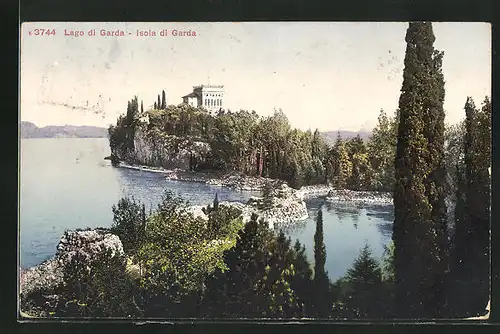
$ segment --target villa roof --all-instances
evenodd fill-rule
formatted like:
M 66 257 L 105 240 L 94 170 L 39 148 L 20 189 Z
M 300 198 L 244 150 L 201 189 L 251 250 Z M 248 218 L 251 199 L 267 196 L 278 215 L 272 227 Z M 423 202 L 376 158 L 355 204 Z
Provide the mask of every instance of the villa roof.
M 193 92 L 191 93 L 186 95 L 181 98 L 193 97 L 197 97 L 197 94 Z

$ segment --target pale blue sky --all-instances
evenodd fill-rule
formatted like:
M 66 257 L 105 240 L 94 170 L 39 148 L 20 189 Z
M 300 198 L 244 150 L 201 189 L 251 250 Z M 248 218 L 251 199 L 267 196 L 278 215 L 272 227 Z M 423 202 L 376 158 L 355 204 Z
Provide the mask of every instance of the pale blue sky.
M 379 110 L 383 108 L 391 115 L 397 107 L 401 85 L 407 23 L 371 23 L 258 22 L 250 23 L 23 23 L 21 34 L 21 119 L 33 122 L 40 126 L 51 124 L 65 124 L 106 126 L 114 122 L 118 114 L 125 111 L 128 100 L 135 95 L 144 100 L 144 107 L 151 106 L 162 89 L 166 91 L 169 104 L 179 104 L 182 96 L 190 92 L 193 85 L 210 83 L 225 85 L 227 108 L 254 110 L 263 115 L 270 115 L 274 108 L 282 108 L 292 125 L 303 129 L 318 128 L 323 131 L 341 129 L 348 130 L 371 129 L 376 123 Z M 491 90 L 491 25 L 484 23 L 434 23 L 435 47 L 444 51 L 443 70 L 446 83 L 445 108 L 448 122 L 455 123 L 463 117 L 463 106 L 468 95 L 472 96 L 478 105 Z M 159 31 L 163 29 L 195 30 L 197 37 L 135 37 L 136 29 Z M 64 29 L 80 29 L 86 32 L 95 27 L 98 37 L 64 37 Z M 128 33 L 123 37 L 99 37 L 99 29 L 122 29 Z M 37 36 L 28 34 L 36 28 L 55 28 L 57 36 Z

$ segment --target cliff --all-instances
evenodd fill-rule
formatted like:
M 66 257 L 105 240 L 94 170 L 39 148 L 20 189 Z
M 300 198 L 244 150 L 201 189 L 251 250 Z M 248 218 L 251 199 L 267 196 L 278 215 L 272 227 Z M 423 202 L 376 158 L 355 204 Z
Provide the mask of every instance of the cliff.
M 197 141 L 189 137 L 180 137 L 163 133 L 154 129 L 149 130 L 143 126 L 139 126 L 134 134 L 133 143 L 133 149 L 131 150 L 112 148 L 112 152 L 115 158 L 121 161 L 128 163 L 158 167 L 169 169 L 193 170 L 206 161 L 210 152 L 210 147 L 208 143 Z

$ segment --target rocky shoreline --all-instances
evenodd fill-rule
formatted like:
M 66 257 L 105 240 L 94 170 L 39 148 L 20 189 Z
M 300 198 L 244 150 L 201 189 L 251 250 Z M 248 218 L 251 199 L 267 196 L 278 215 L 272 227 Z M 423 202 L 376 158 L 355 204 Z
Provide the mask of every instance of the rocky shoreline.
M 58 299 L 58 291 L 64 287 L 64 271 L 67 266 L 71 265 L 71 261 L 76 254 L 80 260 L 90 261 L 103 251 L 109 251 L 109 256 L 111 257 L 124 255 L 123 247 L 119 237 L 111 233 L 106 229 L 88 229 L 86 230 L 70 230 L 66 231 L 60 240 L 54 257 L 45 261 L 38 265 L 25 270 L 20 269 L 19 284 L 19 291 L 21 303 L 21 309 L 22 315 L 28 317 L 32 316 L 43 317 L 47 315 L 43 309 L 27 307 L 31 295 L 37 294 L 39 298 L 43 298 L 46 305 L 56 303 Z
M 244 191 L 261 191 L 266 184 L 271 184 L 273 192 L 266 206 L 263 198 L 255 197 L 245 204 L 237 202 L 225 202 L 226 205 L 234 206 L 241 210 L 245 221 L 250 219 L 251 214 L 255 213 L 262 219 L 268 222 L 271 229 L 277 224 L 283 225 L 307 219 L 308 213 L 305 200 L 316 198 L 324 198 L 327 202 L 338 203 L 351 203 L 359 205 L 379 205 L 388 206 L 392 205 L 392 194 L 368 191 L 357 191 L 336 189 L 328 185 L 318 185 L 304 186 L 298 190 L 291 188 L 283 181 L 260 177 L 246 176 L 240 173 L 221 175 L 215 173 L 186 171 L 178 169 L 170 170 L 159 168 L 121 163 L 116 166 L 118 167 L 165 174 L 166 179 L 188 182 L 197 182 Z M 191 208 L 194 214 L 204 216 L 201 207 L 196 206 Z
M 268 223 L 269 228 L 273 229 L 276 224 L 288 224 L 306 219 L 309 217 L 306 204 L 303 199 L 299 195 L 297 191 L 289 187 L 285 183 L 276 188 L 272 197 L 266 199 L 262 197 L 252 197 L 247 203 L 223 201 L 218 204 L 224 206 L 231 206 L 241 211 L 243 220 L 246 224 L 251 218 L 252 214 L 257 214 L 258 217 Z M 195 216 L 199 216 L 205 219 L 209 219 L 202 210 L 203 206 L 191 206 L 190 209 Z
M 239 190 L 246 191 L 260 191 L 265 184 L 271 184 L 275 189 L 285 183 L 283 181 L 262 177 L 258 177 L 246 176 L 240 173 L 227 174 L 218 176 L 214 173 L 202 172 L 193 172 L 176 169 L 170 170 L 161 168 L 137 165 L 127 164 L 122 162 L 117 165 L 118 167 L 165 174 L 166 179 L 188 182 L 196 182 Z M 354 202 L 358 204 L 393 205 L 392 197 L 390 193 L 377 192 L 373 191 L 358 191 L 342 189 L 337 189 L 329 185 L 317 185 L 303 186 L 298 190 L 291 188 L 288 193 L 293 194 L 303 200 L 314 198 L 324 198 L 330 202 Z
M 331 202 L 343 203 L 348 202 L 356 204 L 371 205 L 381 205 L 388 206 L 393 205 L 393 199 L 391 194 L 383 192 L 363 191 L 342 190 L 338 189 L 333 189 L 329 191 L 326 197 L 326 201 Z
M 117 167 L 165 174 L 166 179 L 179 181 L 204 183 L 215 186 L 225 187 L 238 190 L 251 191 L 259 191 L 265 183 L 270 183 L 277 186 L 282 181 L 261 177 L 254 177 L 246 176 L 240 173 L 235 173 L 223 175 L 216 175 L 216 173 L 187 171 L 179 169 L 166 169 L 159 167 L 154 167 L 139 165 L 135 165 L 121 162 L 116 165 Z

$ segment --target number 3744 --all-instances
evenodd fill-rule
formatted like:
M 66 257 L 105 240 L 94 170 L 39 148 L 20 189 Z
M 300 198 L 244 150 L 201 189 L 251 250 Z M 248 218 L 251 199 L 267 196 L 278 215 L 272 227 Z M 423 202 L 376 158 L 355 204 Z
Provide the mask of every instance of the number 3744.
M 34 29 L 32 32 L 33 35 L 56 35 L 56 33 L 55 29 L 49 29 L 37 28 L 38 29 Z

